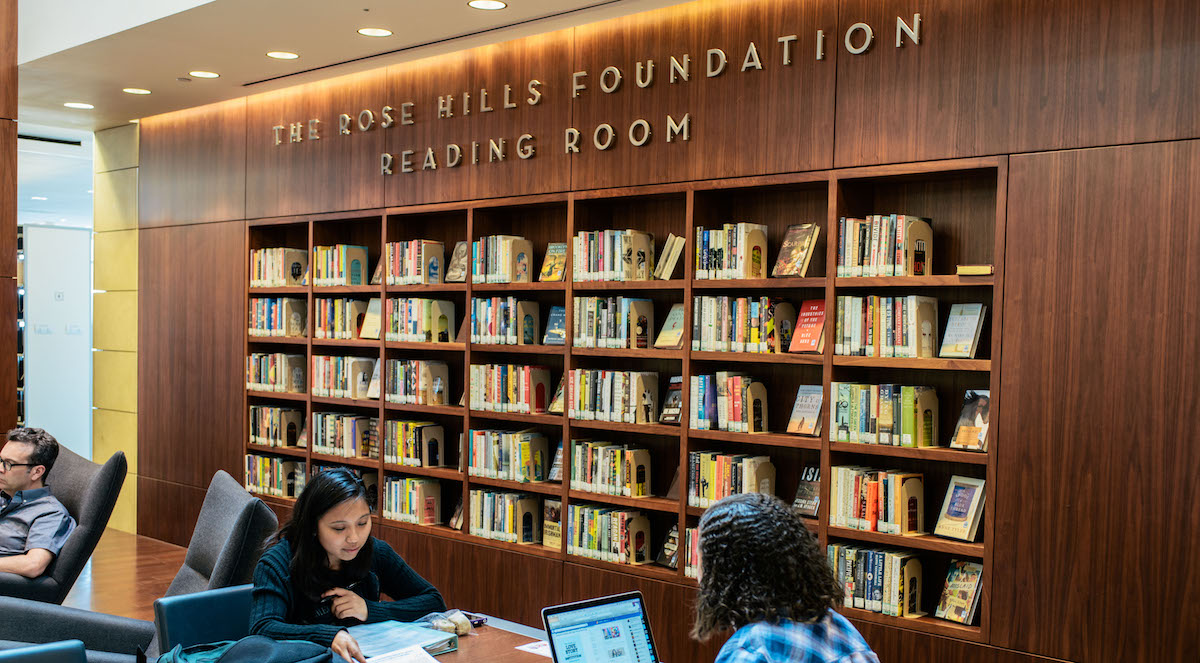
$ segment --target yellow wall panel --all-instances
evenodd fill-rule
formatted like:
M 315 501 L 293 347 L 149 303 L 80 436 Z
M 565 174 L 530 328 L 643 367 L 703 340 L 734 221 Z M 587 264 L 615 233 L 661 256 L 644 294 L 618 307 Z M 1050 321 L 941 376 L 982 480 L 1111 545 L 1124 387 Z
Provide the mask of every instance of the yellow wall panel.
M 131 472 L 127 476 L 107 526 L 127 533 L 136 534 L 137 518 L 136 514 L 137 498 L 137 476 Z
M 126 168 L 137 167 L 139 163 L 139 127 L 135 123 L 130 125 L 99 131 L 94 134 L 94 172 L 99 173 Z
M 137 352 L 137 335 L 138 315 L 136 291 L 108 291 L 93 294 L 93 347 L 104 350 L 118 350 L 132 352 Z
M 129 473 L 137 473 L 137 415 L 134 413 L 102 409 L 93 409 L 93 460 L 101 464 L 118 451 L 125 452 Z
M 98 408 L 128 412 L 137 412 L 137 354 L 131 352 L 109 351 L 92 352 L 93 360 L 93 405 Z
M 138 219 L 138 168 L 130 168 L 94 174 L 94 195 L 93 200 L 94 228 L 96 232 L 133 229 L 137 227 Z
M 138 248 L 137 229 L 94 234 L 94 288 L 101 290 L 136 290 L 138 286 Z

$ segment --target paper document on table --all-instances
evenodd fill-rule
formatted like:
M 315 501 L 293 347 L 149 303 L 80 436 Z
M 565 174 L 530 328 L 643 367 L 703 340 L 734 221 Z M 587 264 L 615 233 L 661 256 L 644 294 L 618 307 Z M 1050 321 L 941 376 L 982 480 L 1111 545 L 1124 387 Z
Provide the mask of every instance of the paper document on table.
M 414 646 L 419 647 L 434 655 L 456 650 L 458 644 L 457 635 L 427 628 L 411 623 L 392 621 L 387 621 L 370 624 L 364 624 L 351 627 L 346 630 L 358 643 L 365 657 L 372 658 L 407 649 Z
M 548 641 L 537 641 L 516 647 L 516 649 L 524 651 L 549 658 L 552 658 L 550 647 Z
M 368 659 L 368 663 L 436 663 L 436 659 L 419 646 L 414 646 L 408 648 Z

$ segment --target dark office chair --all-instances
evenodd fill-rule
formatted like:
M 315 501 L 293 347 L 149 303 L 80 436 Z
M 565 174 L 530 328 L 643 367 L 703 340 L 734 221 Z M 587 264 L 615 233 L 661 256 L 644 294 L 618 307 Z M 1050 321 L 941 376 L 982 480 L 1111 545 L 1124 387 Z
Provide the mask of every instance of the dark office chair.
M 248 635 L 253 584 L 246 584 L 157 599 L 154 603 L 155 622 L 159 644 L 162 651 L 168 651 L 178 644 L 187 647 L 197 644 L 225 641 L 238 640 Z

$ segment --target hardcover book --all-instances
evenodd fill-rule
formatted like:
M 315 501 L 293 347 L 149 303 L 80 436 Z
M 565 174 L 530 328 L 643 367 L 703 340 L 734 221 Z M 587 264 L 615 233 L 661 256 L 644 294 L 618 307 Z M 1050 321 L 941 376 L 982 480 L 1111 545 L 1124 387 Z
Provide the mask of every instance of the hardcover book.
M 795 353 L 822 353 L 824 346 L 825 300 L 805 300 L 801 305 L 797 323 L 788 351 Z
M 664 424 L 679 424 L 681 420 L 682 410 L 682 376 L 671 376 L 663 407 L 659 419 L 659 423 Z
M 948 571 L 945 584 L 935 612 L 936 617 L 967 625 L 973 623 L 980 596 L 983 567 L 981 563 L 958 560 L 953 560 Z
M 549 313 L 545 332 L 542 343 L 544 345 L 565 345 L 565 307 L 561 306 L 553 306 Z
M 448 283 L 461 283 L 466 281 L 470 244 L 465 241 L 460 241 L 456 243 L 447 266 L 445 273 L 444 281 Z
M 787 428 L 787 433 L 812 436 L 819 435 L 822 412 L 823 390 L 822 385 L 799 385 L 796 397 Z
M 773 277 L 805 277 L 809 263 L 816 247 L 820 229 L 818 224 L 794 224 L 787 228 L 772 274 Z
M 382 300 L 379 298 L 371 298 L 368 303 L 358 333 L 358 338 L 378 340 L 380 336 Z
M 556 550 L 561 548 L 562 536 L 562 504 L 560 499 L 544 499 L 543 504 L 543 529 L 542 546 Z
M 939 357 L 950 358 L 974 358 L 976 353 L 982 330 L 987 307 L 980 303 L 962 303 L 952 305 L 947 322 L 939 353 Z
M 816 518 L 818 510 L 820 495 L 820 465 L 808 465 L 803 469 L 793 506 L 803 515 Z
M 934 533 L 937 535 L 967 541 L 974 541 L 983 510 L 985 493 L 985 480 L 955 475 L 951 479 Z
M 682 345 L 684 326 L 684 306 L 681 302 L 673 305 L 654 344 L 654 348 L 665 349 L 679 349 Z
M 986 451 L 989 422 L 989 413 L 990 399 L 989 390 L 973 390 L 967 389 L 964 395 L 963 407 L 950 443 L 951 448 L 962 449 L 974 451 Z
M 567 247 L 567 243 L 548 243 L 546 253 L 539 277 L 538 281 L 547 282 L 562 281 L 565 272 L 565 268 Z

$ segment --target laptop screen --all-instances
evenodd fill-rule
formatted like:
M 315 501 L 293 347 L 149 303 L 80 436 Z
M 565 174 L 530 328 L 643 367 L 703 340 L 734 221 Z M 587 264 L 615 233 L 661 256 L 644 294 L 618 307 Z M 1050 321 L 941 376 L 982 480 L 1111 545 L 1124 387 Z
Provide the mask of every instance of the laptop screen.
M 660 663 L 654 645 L 640 592 L 635 592 L 544 609 L 543 616 L 555 663 Z

